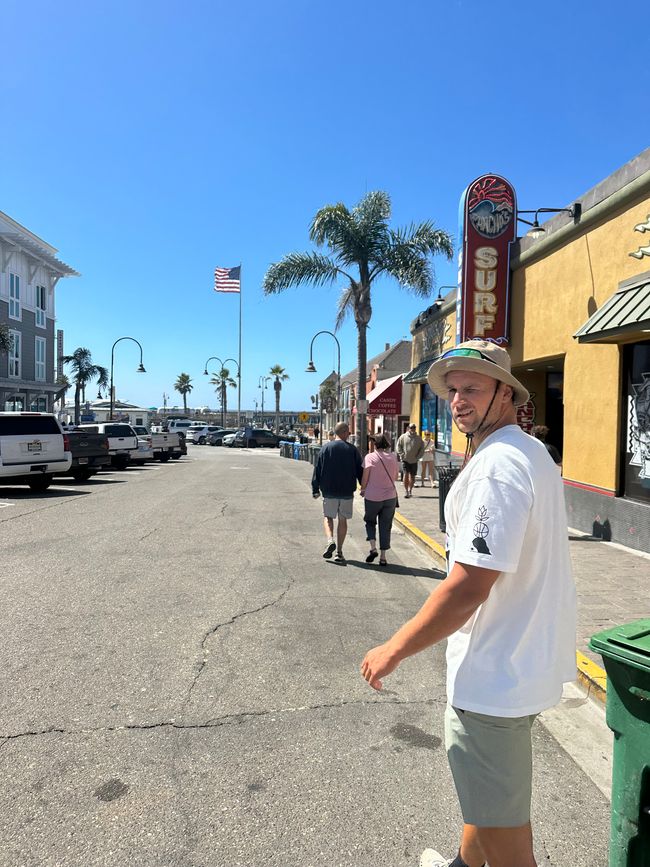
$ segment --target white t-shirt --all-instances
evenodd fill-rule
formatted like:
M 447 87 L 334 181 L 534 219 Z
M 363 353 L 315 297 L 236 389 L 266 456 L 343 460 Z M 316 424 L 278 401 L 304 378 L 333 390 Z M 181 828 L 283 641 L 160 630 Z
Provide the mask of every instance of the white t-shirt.
M 449 570 L 457 562 L 501 571 L 487 599 L 462 628 L 449 637 L 447 649 L 447 698 L 454 707 L 495 716 L 516 717 L 537 713 L 559 702 L 563 683 L 576 678 L 576 611 L 575 588 L 571 573 L 566 516 L 562 481 L 543 443 L 524 433 L 517 425 L 509 425 L 488 436 L 454 482 L 445 503 Z

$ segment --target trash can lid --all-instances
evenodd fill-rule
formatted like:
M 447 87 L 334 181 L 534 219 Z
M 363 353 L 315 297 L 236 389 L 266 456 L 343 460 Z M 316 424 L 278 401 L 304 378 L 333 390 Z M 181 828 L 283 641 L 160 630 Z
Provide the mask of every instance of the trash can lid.
M 650 671 L 650 617 L 612 628 L 592 636 L 590 643 L 591 648 L 602 655 L 620 661 L 624 661 L 637 668 Z

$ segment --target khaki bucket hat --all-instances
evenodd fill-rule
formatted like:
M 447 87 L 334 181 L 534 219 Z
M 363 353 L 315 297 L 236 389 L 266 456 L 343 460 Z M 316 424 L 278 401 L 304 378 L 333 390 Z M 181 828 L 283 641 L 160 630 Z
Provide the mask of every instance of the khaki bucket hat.
M 528 390 L 511 374 L 511 360 L 506 350 L 491 342 L 479 339 L 474 339 L 462 343 L 442 354 L 438 360 L 433 363 L 428 372 L 428 382 L 432 390 L 439 396 L 446 399 L 449 394 L 445 379 L 448 373 L 459 370 L 479 373 L 505 383 L 513 388 L 515 405 L 520 406 L 528 402 L 530 396 Z

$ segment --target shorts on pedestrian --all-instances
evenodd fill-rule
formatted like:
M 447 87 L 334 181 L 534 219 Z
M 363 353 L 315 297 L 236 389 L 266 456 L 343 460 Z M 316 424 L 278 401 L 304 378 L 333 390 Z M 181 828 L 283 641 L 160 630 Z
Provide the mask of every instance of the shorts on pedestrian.
M 413 475 L 417 475 L 418 464 L 417 462 L 411 463 L 413 462 L 402 461 L 402 468 L 404 472 Z
M 445 713 L 445 741 L 449 763 L 460 804 L 464 822 L 480 827 L 519 827 L 529 822 L 532 787 L 532 757 L 531 728 L 537 714 L 516 718 L 496 717 L 458 709 L 448 704 Z
M 323 511 L 324 517 L 332 519 L 339 518 L 351 519 L 353 514 L 353 498 L 323 498 Z

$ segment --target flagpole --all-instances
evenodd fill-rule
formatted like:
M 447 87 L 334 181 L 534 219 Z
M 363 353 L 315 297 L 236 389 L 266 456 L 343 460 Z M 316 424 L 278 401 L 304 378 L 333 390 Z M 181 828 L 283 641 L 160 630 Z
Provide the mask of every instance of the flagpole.
M 242 335 L 242 283 L 241 260 L 240 262 L 240 287 L 239 318 L 239 346 L 238 369 L 238 421 L 237 428 L 241 423 L 241 357 Z

